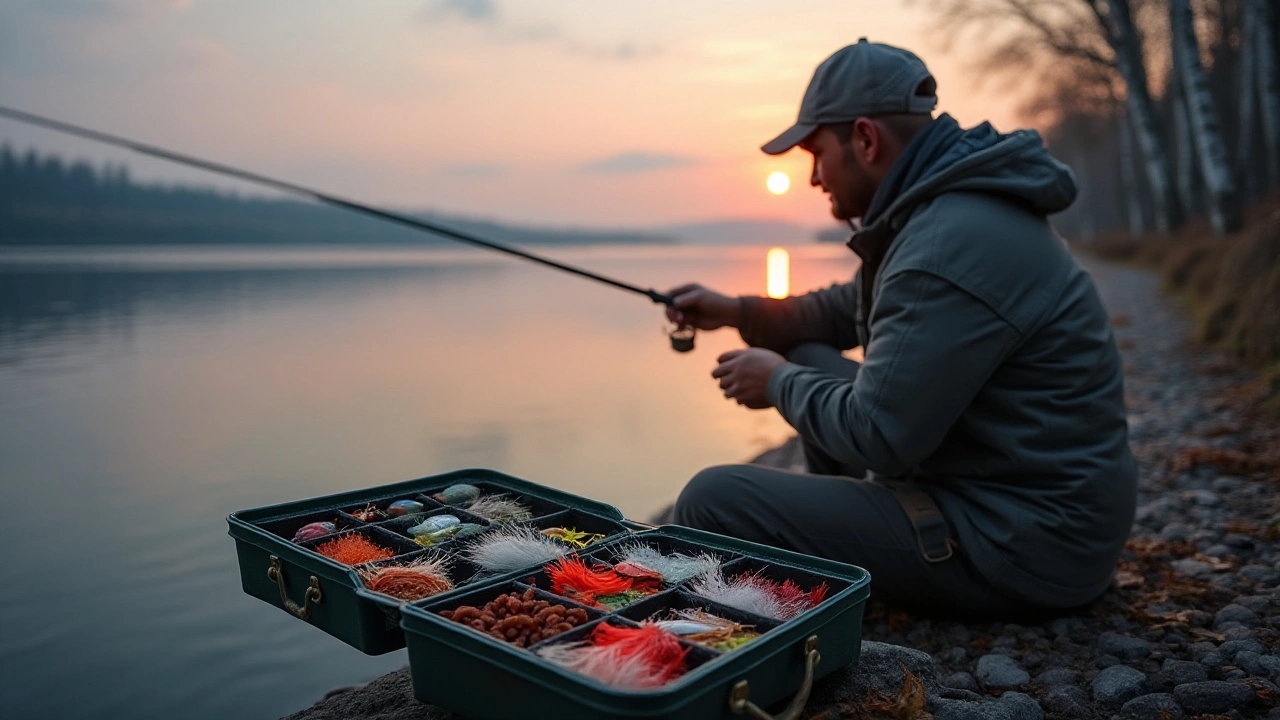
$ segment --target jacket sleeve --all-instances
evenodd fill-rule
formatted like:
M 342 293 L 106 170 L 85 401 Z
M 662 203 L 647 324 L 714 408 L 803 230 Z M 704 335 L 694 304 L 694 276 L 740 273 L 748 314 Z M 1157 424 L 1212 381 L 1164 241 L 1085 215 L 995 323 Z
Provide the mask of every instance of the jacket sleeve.
M 795 429 L 835 459 L 868 468 L 880 475 L 904 475 L 929 456 L 940 444 L 948 431 L 996 368 L 1008 356 L 1020 337 L 1015 328 L 975 296 L 936 275 L 920 271 L 905 271 L 881 280 L 870 323 L 871 337 L 860 372 L 853 382 L 793 364 L 784 365 L 772 374 L 766 395 Z
M 800 343 L 812 341 L 822 342 L 844 350 L 858 346 L 856 313 L 860 279 L 846 284 L 834 284 L 828 288 L 785 299 L 772 299 L 756 297 L 740 297 L 742 312 L 740 335 L 749 346 L 767 348 L 783 355 Z

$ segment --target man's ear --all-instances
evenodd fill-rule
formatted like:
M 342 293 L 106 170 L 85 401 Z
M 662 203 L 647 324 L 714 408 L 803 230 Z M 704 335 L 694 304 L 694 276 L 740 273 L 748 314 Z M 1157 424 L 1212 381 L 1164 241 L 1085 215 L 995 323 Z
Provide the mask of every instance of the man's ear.
M 853 123 L 851 143 L 855 152 L 868 165 L 873 164 L 883 152 L 881 131 L 872 120 L 865 118 L 859 118 Z

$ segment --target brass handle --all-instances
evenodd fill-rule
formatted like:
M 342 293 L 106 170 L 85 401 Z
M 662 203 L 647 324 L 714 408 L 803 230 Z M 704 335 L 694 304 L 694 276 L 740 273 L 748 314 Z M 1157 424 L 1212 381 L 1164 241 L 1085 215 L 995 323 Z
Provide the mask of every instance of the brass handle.
M 805 668 L 802 683 L 796 695 L 784 710 L 777 716 L 771 715 L 749 700 L 749 692 L 748 681 L 744 680 L 740 681 L 733 686 L 729 700 L 729 707 L 732 713 L 738 715 L 746 714 L 757 720 L 796 720 L 807 703 L 812 688 L 814 677 L 814 666 L 820 662 L 820 654 L 817 648 L 817 635 L 807 637 L 805 644 Z
M 313 604 L 318 605 L 323 600 L 318 578 L 314 575 L 310 577 L 310 583 L 304 595 L 304 601 L 302 607 L 287 597 L 281 560 L 273 554 L 270 558 L 270 566 L 267 571 L 268 577 L 278 585 L 283 606 L 286 611 L 298 618 L 305 621 L 309 620 L 312 614 Z

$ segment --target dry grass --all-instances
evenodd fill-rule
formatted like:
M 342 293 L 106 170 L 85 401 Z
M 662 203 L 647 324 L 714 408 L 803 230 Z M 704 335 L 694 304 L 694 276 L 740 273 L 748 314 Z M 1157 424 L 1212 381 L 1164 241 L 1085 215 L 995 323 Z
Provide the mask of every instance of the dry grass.
M 1167 289 L 1185 299 L 1194 311 L 1196 340 L 1225 350 L 1242 362 L 1262 370 L 1273 409 L 1280 412 L 1280 192 L 1274 192 L 1249 210 L 1243 230 L 1224 238 L 1214 236 L 1205 220 L 1193 220 L 1171 236 L 1151 234 L 1138 237 L 1118 232 L 1101 235 L 1088 244 L 1087 250 L 1105 258 L 1157 268 Z

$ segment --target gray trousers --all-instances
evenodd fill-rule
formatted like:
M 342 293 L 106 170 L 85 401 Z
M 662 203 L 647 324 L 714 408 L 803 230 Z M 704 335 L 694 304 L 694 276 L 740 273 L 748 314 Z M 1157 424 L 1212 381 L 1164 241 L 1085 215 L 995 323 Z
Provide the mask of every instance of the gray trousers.
M 887 485 L 859 468 L 840 464 L 805 440 L 804 447 L 810 473 L 799 473 L 753 465 L 712 466 L 693 477 L 680 495 L 673 513 L 677 524 L 856 565 L 868 570 L 872 578 L 872 599 L 930 614 L 971 617 L 1024 615 L 1034 609 L 998 590 L 980 575 L 961 547 L 949 559 L 932 564 L 923 558 L 911 520 Z M 842 357 L 834 347 L 806 343 L 788 354 L 788 360 L 848 378 L 856 376 L 858 364 Z

